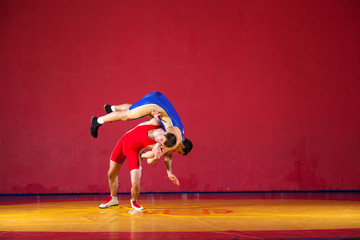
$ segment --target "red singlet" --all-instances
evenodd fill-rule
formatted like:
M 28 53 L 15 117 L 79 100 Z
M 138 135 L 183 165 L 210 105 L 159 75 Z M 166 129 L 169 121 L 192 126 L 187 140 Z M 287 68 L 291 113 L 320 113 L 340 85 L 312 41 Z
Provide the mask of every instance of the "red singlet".
M 138 155 L 141 149 L 149 145 L 157 143 L 153 139 L 148 138 L 148 132 L 151 130 L 161 128 L 161 126 L 149 125 L 140 125 L 131 130 L 124 135 L 119 141 L 115 147 L 113 151 L 111 156 L 111 160 L 120 164 L 124 164 L 123 163 L 127 157 L 130 171 L 134 169 L 139 169 L 139 164 Z

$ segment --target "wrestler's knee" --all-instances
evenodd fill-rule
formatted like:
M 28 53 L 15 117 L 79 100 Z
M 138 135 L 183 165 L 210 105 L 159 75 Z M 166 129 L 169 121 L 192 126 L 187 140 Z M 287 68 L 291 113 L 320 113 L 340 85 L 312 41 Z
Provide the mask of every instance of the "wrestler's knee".
M 108 173 L 108 177 L 110 180 L 114 180 L 116 178 L 117 174 L 116 172 L 110 169 L 109 169 Z
M 111 164 L 108 171 L 108 177 L 110 180 L 114 180 L 118 174 L 121 164 L 119 164 L 115 162 L 111 161 Z
M 133 182 L 132 184 L 132 188 L 138 190 L 141 188 L 140 183 L 137 182 Z
M 121 105 L 120 105 L 116 108 L 115 109 L 119 111 L 126 111 L 130 109 L 130 107 L 134 104 L 126 103 Z

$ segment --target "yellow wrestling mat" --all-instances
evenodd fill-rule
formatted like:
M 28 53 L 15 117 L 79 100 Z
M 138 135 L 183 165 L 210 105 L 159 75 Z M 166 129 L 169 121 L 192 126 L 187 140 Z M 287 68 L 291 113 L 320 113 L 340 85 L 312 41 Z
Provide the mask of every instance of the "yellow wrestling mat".
M 63 200 L 22 203 L 1 203 L 0 208 L 0 231 L 53 232 L 158 232 L 207 231 L 226 231 L 230 230 L 239 231 L 295 230 L 324 229 L 351 229 L 360 228 L 360 201 L 342 200 L 292 199 L 272 199 L 206 198 L 202 199 L 194 197 L 190 199 L 183 197 L 158 199 L 149 197 L 139 201 L 146 208 L 143 212 L 130 209 L 129 199 L 119 199 L 120 205 L 106 209 L 99 209 L 98 205 L 103 201 L 99 200 L 79 200 L 75 201 Z

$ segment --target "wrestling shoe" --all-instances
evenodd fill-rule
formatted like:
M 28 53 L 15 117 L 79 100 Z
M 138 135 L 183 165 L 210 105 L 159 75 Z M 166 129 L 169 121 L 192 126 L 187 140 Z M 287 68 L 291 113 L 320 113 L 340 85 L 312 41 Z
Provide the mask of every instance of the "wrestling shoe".
M 90 132 L 92 137 L 97 138 L 98 134 L 98 128 L 102 125 L 98 123 L 97 120 L 98 118 L 94 116 L 93 116 L 91 120 L 91 125 Z
M 144 208 L 140 205 L 138 201 L 134 201 L 131 199 L 130 198 L 130 202 L 133 209 L 138 210 L 144 210 Z
M 107 208 L 111 206 L 115 206 L 119 205 L 119 203 L 117 198 L 118 197 L 114 198 L 111 196 L 109 196 L 106 202 L 103 203 L 99 205 L 99 208 L 103 209 Z
M 111 105 L 107 104 L 105 104 L 104 107 L 104 109 L 106 112 L 108 114 L 112 112 L 113 112 L 111 108 Z

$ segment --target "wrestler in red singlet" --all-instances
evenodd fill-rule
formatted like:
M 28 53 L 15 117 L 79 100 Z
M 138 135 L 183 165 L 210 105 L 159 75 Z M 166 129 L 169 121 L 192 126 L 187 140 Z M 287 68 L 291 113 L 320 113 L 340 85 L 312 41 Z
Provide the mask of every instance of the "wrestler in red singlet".
M 124 135 L 119 141 L 115 147 L 111 156 L 111 160 L 122 165 L 127 157 L 130 171 L 134 169 L 139 169 L 139 165 L 138 156 L 140 150 L 149 145 L 157 143 L 156 141 L 148 137 L 148 132 L 151 130 L 161 128 L 161 126 L 151 125 L 140 125 L 131 130 Z

